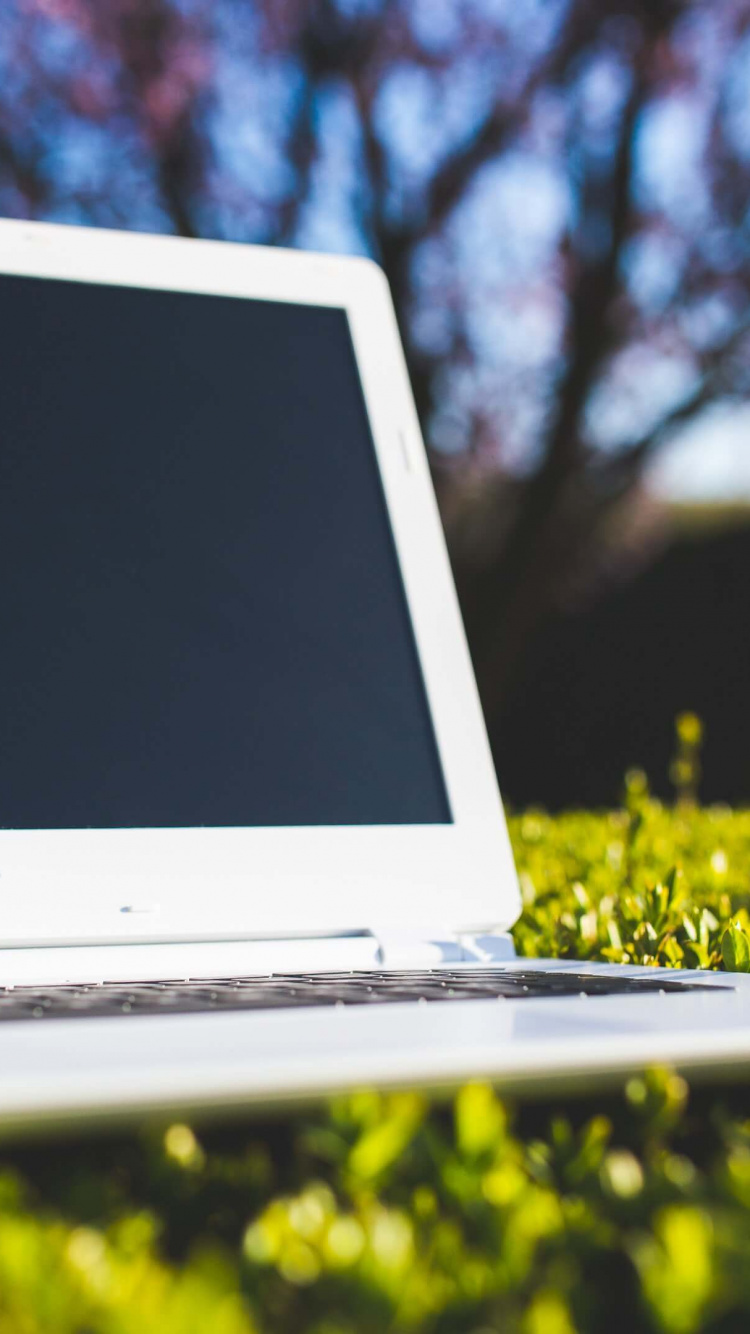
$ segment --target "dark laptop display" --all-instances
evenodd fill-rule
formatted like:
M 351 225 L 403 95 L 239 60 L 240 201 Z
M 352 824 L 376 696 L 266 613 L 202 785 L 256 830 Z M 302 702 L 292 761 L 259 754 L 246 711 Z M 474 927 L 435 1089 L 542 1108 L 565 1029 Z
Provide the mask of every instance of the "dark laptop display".
M 3 276 L 0 290 L 0 827 L 33 828 L 426 824 L 449 822 L 451 817 L 346 317 L 339 309 Z

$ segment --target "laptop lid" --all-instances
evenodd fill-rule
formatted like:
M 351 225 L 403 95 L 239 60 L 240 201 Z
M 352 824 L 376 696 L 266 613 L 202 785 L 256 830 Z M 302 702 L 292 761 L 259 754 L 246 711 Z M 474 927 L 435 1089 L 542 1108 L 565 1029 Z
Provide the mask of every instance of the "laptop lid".
M 0 672 L 0 945 L 263 938 L 393 929 L 455 932 L 509 925 L 518 913 L 517 885 L 489 750 L 387 284 L 369 260 L 3 220 L 0 224 L 0 619 L 4 644 Z

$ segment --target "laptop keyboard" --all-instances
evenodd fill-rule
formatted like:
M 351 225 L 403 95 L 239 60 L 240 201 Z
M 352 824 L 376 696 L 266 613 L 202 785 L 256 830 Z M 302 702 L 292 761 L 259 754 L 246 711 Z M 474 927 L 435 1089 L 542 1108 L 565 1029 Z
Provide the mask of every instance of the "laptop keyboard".
M 268 1010 L 395 1003 L 430 1003 L 474 999 L 521 1000 L 538 998 L 649 994 L 706 989 L 732 989 L 725 986 L 669 979 L 580 973 L 558 970 L 487 969 L 463 970 L 404 970 L 333 972 L 310 974 L 279 974 L 204 981 L 164 981 L 43 986 L 20 986 L 0 988 L 0 1021 L 188 1013 L 247 1010 Z

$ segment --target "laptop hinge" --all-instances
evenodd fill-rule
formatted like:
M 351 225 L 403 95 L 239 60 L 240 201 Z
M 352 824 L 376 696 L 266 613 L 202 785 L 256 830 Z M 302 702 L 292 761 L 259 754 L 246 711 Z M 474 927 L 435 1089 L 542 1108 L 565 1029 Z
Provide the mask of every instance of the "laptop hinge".
M 512 936 L 509 932 L 497 931 L 486 931 L 470 934 L 463 934 L 459 937 L 464 951 L 464 962 L 474 962 L 489 965 L 511 961 L 517 957 Z
M 515 950 L 510 933 L 500 932 L 463 933 L 451 936 L 439 931 L 426 937 L 424 932 L 412 932 L 395 929 L 385 929 L 372 932 L 378 943 L 377 959 L 382 966 L 396 968 L 427 968 L 450 963 L 479 963 L 488 964 L 504 962 L 515 958 Z

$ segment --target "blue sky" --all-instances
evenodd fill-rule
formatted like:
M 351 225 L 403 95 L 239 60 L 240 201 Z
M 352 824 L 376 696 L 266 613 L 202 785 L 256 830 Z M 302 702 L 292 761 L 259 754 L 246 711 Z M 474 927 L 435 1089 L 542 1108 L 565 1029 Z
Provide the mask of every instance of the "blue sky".
M 689 501 L 722 501 L 745 500 L 750 503 L 750 404 L 716 406 L 688 428 L 668 446 L 652 468 L 648 479 L 654 491 L 665 498 Z

